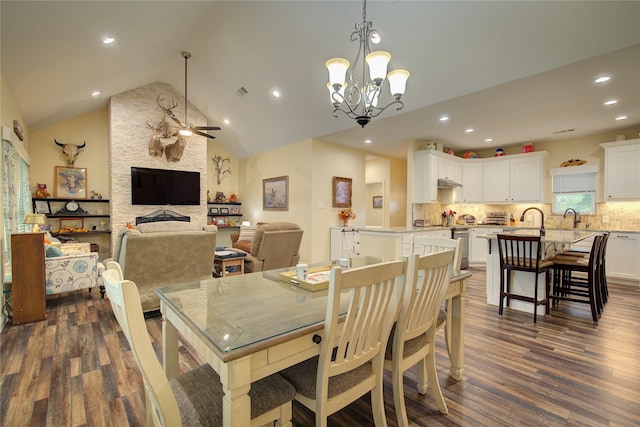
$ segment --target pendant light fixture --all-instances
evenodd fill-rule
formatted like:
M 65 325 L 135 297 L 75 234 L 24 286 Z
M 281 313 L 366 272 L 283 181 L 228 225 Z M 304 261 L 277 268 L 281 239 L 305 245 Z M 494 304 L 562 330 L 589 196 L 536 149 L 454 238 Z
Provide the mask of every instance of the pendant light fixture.
M 371 52 L 369 42 L 377 43 L 381 40 L 378 32 L 372 28 L 372 22 L 366 20 L 366 0 L 363 0 L 362 21 L 355 24 L 355 31 L 351 34 L 350 41 L 358 41 L 359 47 L 352 67 L 347 59 L 339 58 L 331 58 L 325 63 L 329 73 L 329 81 L 327 85 L 330 95 L 330 100 L 334 108 L 333 115 L 338 118 L 337 112 L 341 111 L 354 120 L 363 127 L 389 107 L 397 104 L 397 110 L 404 108 L 404 103 L 400 100 L 405 91 L 407 80 L 410 74 L 407 70 L 400 69 L 391 71 L 387 75 L 387 66 L 391 58 L 391 54 L 385 51 L 377 51 Z M 383 107 L 378 107 L 379 98 L 385 78 L 389 81 L 389 88 L 394 100 Z

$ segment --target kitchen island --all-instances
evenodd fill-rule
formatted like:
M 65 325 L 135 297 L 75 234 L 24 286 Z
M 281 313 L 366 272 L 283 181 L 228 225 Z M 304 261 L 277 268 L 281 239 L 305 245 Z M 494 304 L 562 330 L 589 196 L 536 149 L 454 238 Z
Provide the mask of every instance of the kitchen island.
M 490 233 L 477 236 L 488 240 L 488 247 L 486 269 L 486 292 L 488 304 L 498 306 L 500 297 L 500 262 L 497 241 L 497 233 Z M 588 238 L 596 233 L 589 231 L 559 230 L 547 230 L 546 235 L 542 237 L 543 247 L 542 258 L 551 258 L 567 249 L 573 244 Z M 534 279 L 531 273 L 513 272 L 511 287 L 513 293 L 534 296 L 533 287 Z M 533 313 L 534 305 L 530 303 L 511 299 L 510 308 L 521 311 Z M 513 231 L 506 231 L 500 234 L 522 236 L 538 236 L 540 233 L 539 229 L 521 229 Z M 545 274 L 541 274 L 538 281 L 538 295 L 544 295 Z M 538 314 L 544 315 L 545 306 L 538 306 Z

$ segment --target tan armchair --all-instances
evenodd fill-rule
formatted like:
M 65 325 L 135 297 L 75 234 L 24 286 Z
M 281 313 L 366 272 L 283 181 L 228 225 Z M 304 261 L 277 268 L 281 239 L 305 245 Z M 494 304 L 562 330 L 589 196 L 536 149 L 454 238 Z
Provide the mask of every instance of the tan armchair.
M 245 273 L 263 271 L 291 266 L 295 266 L 299 260 L 299 249 L 301 242 L 303 231 L 297 224 L 286 222 L 276 222 L 272 223 L 263 223 L 258 226 L 250 243 L 249 250 L 245 250 L 235 245 L 238 243 L 248 243 L 246 242 L 233 242 L 232 249 L 239 252 L 241 251 L 247 253 L 244 266 Z

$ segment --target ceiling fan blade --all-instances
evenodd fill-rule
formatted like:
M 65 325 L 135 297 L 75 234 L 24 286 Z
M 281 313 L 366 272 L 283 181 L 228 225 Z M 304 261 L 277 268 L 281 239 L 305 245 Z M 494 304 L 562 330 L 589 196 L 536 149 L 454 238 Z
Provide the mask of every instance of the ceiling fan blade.
M 198 130 L 221 130 L 221 128 L 220 127 L 202 126 L 195 126 L 197 127 L 193 127 L 193 129 Z
M 196 128 L 192 128 L 193 133 L 194 133 L 201 136 L 207 137 L 213 139 L 217 138 L 216 137 L 206 133 L 195 129 Z

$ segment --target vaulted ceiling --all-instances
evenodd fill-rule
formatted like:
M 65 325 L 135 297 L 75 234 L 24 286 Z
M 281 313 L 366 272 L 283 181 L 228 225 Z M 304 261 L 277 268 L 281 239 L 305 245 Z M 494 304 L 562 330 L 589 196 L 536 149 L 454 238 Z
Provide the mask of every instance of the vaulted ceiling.
M 355 1 L 1 1 L 1 70 L 31 131 L 104 107 L 110 96 L 157 81 L 167 82 L 184 93 L 184 63 L 180 51 L 190 51 L 188 100 L 207 116 L 209 125 L 222 126 L 215 139 L 240 159 L 312 137 L 380 154 L 403 158 L 407 140 L 434 140 L 458 150 L 474 150 L 640 127 L 640 2 L 583 1 L 369 1 L 366 14 L 383 38 L 379 47 L 392 53 L 391 68 L 406 68 L 411 72 L 402 111 L 388 110 L 363 129 L 348 117 L 333 118 L 326 85 L 328 78 L 324 62 L 335 55 L 352 60 L 358 47 L 348 39 L 356 23 L 362 19 L 362 3 Z M 611 81 L 597 86 L 593 79 L 606 73 Z M 101 39 L 107 35 L 115 36 L 115 43 L 105 46 Z M 241 98 L 236 92 L 243 86 L 249 94 Z M 607 99 L 619 100 L 614 106 L 603 106 Z M 451 117 L 447 123 L 438 120 L 443 113 Z M 281 98 L 271 96 L 273 88 L 281 91 Z M 102 93 L 96 99 L 90 95 L 95 89 Z

